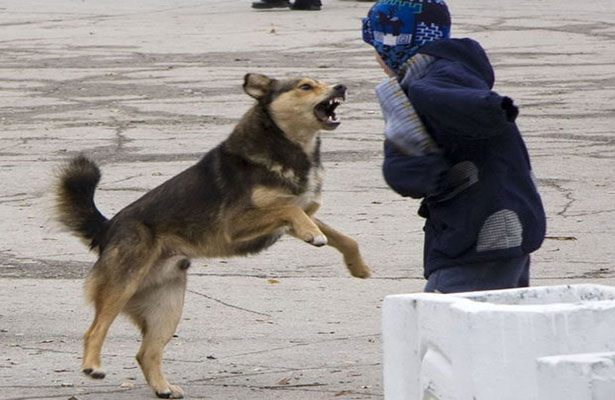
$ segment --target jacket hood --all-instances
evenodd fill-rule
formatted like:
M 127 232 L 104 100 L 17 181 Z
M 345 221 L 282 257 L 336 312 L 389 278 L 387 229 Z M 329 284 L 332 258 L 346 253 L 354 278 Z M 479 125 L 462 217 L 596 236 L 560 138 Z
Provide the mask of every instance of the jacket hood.
M 468 38 L 458 39 L 439 40 L 431 42 L 423 46 L 418 52 L 447 60 L 460 62 L 464 64 L 482 77 L 489 86 L 489 88 L 493 88 L 495 80 L 494 72 L 486 53 L 479 43 Z

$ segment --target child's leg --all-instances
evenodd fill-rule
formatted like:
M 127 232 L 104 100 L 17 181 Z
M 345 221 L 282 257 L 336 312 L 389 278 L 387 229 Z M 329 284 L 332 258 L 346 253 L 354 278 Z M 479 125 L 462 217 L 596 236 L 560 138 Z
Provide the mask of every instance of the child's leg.
M 425 287 L 425 292 L 456 293 L 461 292 L 525 287 L 529 286 L 529 277 L 530 255 L 520 257 L 486 262 L 475 265 L 453 267 L 449 268 L 443 268 L 435 271 L 428 277 L 428 281 Z

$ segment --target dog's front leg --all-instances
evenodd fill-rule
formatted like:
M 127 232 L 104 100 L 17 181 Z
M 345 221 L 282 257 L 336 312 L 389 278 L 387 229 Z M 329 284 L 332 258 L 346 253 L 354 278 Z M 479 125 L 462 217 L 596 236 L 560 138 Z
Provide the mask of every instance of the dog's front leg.
M 236 217 L 233 223 L 229 228 L 230 232 L 230 239 L 233 241 L 248 241 L 269 234 L 286 227 L 290 228 L 292 235 L 306 242 L 319 247 L 327 244 L 327 238 L 312 219 L 300 208 L 292 205 L 282 205 L 274 207 L 257 208 L 246 211 Z
M 332 228 L 314 217 L 313 220 L 319 228 L 326 236 L 328 239 L 328 244 L 336 249 L 343 254 L 344 260 L 345 263 L 352 276 L 360 278 L 368 278 L 370 275 L 370 270 L 365 264 L 360 253 L 358 244 L 354 239 Z

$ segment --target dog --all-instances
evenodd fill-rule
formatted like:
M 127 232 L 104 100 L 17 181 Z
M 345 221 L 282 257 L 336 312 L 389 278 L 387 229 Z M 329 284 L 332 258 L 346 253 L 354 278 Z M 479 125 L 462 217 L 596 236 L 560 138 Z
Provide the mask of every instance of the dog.
M 367 278 L 370 273 L 362 258 L 356 241 L 313 217 L 320 206 L 323 172 L 320 156 L 320 132 L 337 129 L 341 122 L 334 111 L 345 100 L 346 88 L 343 84 L 330 85 L 308 78 L 279 80 L 252 73 L 244 76 L 243 90 L 257 101 L 242 117 L 227 139 L 209 151 L 195 164 L 147 193 L 121 210 L 109 220 L 95 207 L 94 194 L 101 177 L 98 166 L 82 154 L 74 157 L 58 170 L 55 186 L 55 210 L 57 218 L 67 230 L 81 238 L 99 257 L 85 280 L 85 294 L 95 309 L 94 320 L 84 336 L 83 372 L 91 378 L 102 379 L 106 375 L 101 367 L 100 352 L 109 327 L 120 313 L 126 313 L 141 331 L 143 337 L 136 358 L 149 385 L 159 398 L 183 398 L 182 388 L 168 383 L 161 370 L 162 351 L 175 332 L 183 309 L 187 275 L 191 259 L 203 257 L 228 257 L 254 254 L 270 246 L 286 233 L 314 246 L 330 245 L 341 253 L 351 276 Z

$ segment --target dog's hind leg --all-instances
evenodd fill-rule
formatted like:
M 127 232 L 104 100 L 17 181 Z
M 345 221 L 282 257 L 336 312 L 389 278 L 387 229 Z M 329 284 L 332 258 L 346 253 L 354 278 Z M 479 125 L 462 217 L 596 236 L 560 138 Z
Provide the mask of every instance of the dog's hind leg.
M 143 229 L 130 231 L 130 239 L 122 238 L 120 244 L 110 244 L 97 261 L 86 281 L 86 295 L 92 302 L 95 308 L 95 316 L 91 325 L 84 335 L 84 353 L 82 363 L 82 371 L 87 375 L 96 379 L 101 379 L 105 377 L 105 373 L 101 367 L 101 350 L 109 328 L 115 319 L 138 289 L 144 277 L 157 257 L 151 236 Z
M 94 320 L 84 336 L 84 354 L 82 364 L 82 371 L 91 378 L 100 379 L 105 378 L 105 373 L 101 367 L 101 351 L 103 343 L 109 328 L 117 316 L 137 289 L 137 284 L 129 284 L 126 286 L 105 285 L 100 283 L 92 283 L 97 287 L 89 289 L 93 298 L 95 309 L 95 315 Z
M 139 327 L 143 336 L 142 343 L 136 357 L 147 381 L 158 397 L 163 398 L 183 398 L 183 392 L 180 387 L 169 384 L 162 372 L 161 363 L 164 348 L 173 335 L 179 322 L 183 307 L 186 288 L 186 270 L 190 263 L 185 258 L 168 265 L 154 265 L 153 270 L 166 269 L 166 272 L 152 271 L 152 274 L 163 273 L 166 277 L 152 286 L 146 286 L 140 289 L 130 301 L 125 310 Z M 176 271 L 169 271 L 172 267 Z
M 328 244 L 342 253 L 346 265 L 352 276 L 360 278 L 367 278 L 371 275 L 369 269 L 365 264 L 360 253 L 358 244 L 354 239 L 332 228 L 316 218 L 312 218 L 321 231 L 325 234 L 328 240 Z

